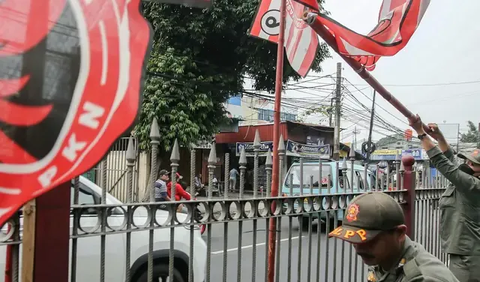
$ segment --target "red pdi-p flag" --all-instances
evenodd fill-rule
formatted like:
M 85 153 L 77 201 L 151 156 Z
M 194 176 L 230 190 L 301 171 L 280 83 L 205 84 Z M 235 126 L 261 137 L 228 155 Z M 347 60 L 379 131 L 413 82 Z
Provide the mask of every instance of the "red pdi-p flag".
M 373 70 L 377 61 L 383 56 L 393 56 L 405 47 L 416 30 L 422 19 L 431 0 L 384 0 L 380 8 L 378 22 L 371 32 L 366 35 L 359 34 L 343 25 L 331 18 L 323 14 L 319 13 L 318 20 L 334 35 L 339 53 L 353 58 L 365 66 L 367 70 Z M 317 0 L 294 0 L 313 9 L 317 4 Z
M 297 73 L 303 77 L 307 75 L 314 61 L 319 44 L 318 34 L 303 20 L 303 15 L 306 10 L 303 5 L 292 0 L 285 0 L 286 9 L 285 32 L 285 49 L 287 58 L 291 66 Z M 278 39 L 280 28 L 280 10 L 281 0 L 262 0 L 260 3 L 249 33 L 252 36 L 264 39 L 278 44 Z M 318 3 L 316 8 L 318 11 Z
M 136 117 L 139 106 L 145 60 L 150 42 L 150 26 L 140 13 L 140 0 L 78 1 L 56 0 L 5 0 L 0 3 L 0 226 L 26 202 L 48 191 L 54 187 L 86 171 L 98 162 L 117 138 L 131 126 Z

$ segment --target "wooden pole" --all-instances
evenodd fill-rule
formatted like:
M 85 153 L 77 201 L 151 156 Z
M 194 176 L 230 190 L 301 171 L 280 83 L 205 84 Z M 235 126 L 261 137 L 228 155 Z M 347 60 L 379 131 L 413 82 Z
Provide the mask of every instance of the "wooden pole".
M 21 272 L 22 282 L 33 282 L 34 262 L 35 253 L 35 249 L 36 213 L 36 201 L 35 199 L 28 202 L 23 208 L 23 226 L 22 249 L 22 267 Z

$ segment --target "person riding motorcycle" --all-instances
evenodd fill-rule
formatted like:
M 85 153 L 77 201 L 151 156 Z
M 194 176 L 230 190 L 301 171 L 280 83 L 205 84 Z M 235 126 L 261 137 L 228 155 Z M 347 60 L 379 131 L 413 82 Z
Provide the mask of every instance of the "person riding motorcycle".
M 185 190 L 180 183 L 180 180 L 184 178 L 178 173 L 176 173 L 177 182 L 175 186 L 175 201 L 180 201 L 183 197 L 183 199 L 190 200 L 191 199 L 191 195 L 187 192 Z M 170 181 L 167 185 L 167 191 L 168 197 L 172 198 L 171 193 L 172 195 L 172 182 Z M 183 206 L 185 205 L 180 204 L 177 209 L 178 212 L 187 213 L 187 208 Z

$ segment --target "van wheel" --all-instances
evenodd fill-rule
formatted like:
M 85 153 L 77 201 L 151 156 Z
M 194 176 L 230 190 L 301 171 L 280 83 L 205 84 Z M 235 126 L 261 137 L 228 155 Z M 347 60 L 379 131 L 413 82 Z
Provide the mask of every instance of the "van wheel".
M 154 265 L 153 272 L 153 281 L 156 282 L 166 282 L 170 281 L 169 278 L 169 265 L 167 264 L 156 264 L 158 265 Z M 185 281 L 178 269 L 173 269 L 174 282 L 185 282 Z M 148 270 L 146 269 L 136 281 L 137 282 L 148 282 Z

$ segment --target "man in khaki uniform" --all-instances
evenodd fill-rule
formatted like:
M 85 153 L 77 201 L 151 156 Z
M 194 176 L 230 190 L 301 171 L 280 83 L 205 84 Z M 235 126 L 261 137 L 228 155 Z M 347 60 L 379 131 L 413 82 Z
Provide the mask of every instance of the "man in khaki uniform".
M 440 224 L 440 235 L 442 242 L 442 248 L 450 257 L 449 268 L 461 282 L 480 282 L 480 178 L 480 150 L 475 150 L 468 156 L 461 154 L 457 155 L 467 161 L 463 164 L 456 165 L 453 158 L 453 153 L 436 124 L 428 124 L 431 130 L 428 134 L 438 141 L 439 149 L 425 133 L 419 118 L 412 126 L 417 132 L 433 166 L 452 183 L 445 191 L 440 200 L 441 219 Z
M 407 229 L 403 212 L 399 204 L 390 196 L 382 192 L 368 192 L 353 199 L 347 208 L 342 226 L 335 229 L 329 235 L 352 243 L 357 253 L 369 267 L 367 281 L 372 282 L 459 282 L 450 271 L 440 260 L 429 253 L 419 244 L 411 240 L 406 234 Z

